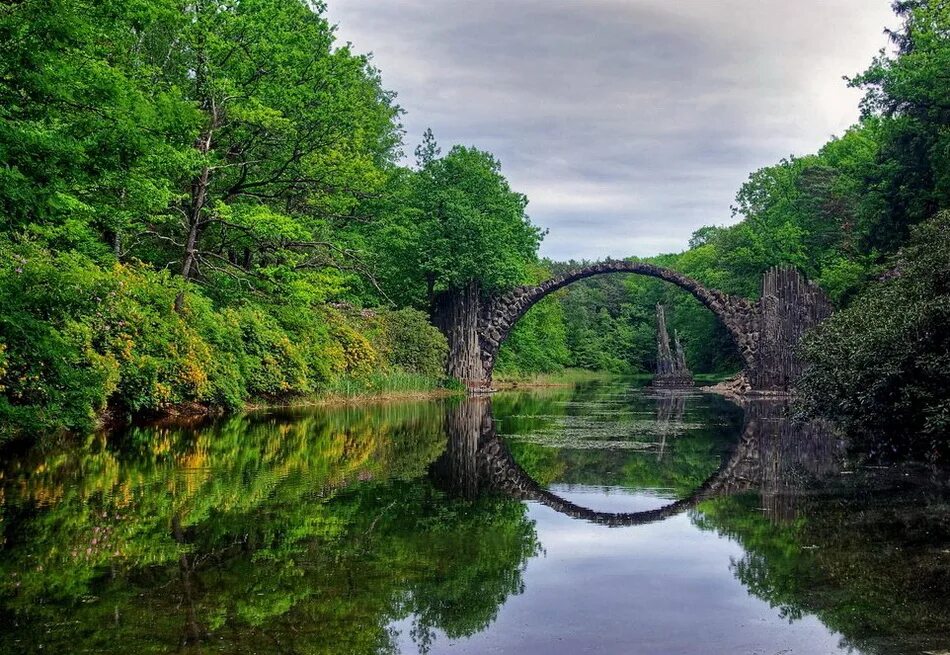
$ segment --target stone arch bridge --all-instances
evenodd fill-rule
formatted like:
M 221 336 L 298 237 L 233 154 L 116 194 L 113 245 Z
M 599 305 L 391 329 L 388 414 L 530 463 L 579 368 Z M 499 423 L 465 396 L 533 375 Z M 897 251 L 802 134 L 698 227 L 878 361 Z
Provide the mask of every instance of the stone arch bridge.
M 597 263 L 567 272 L 539 284 L 519 287 L 503 294 L 485 298 L 474 284 L 440 299 L 434 311 L 435 323 L 447 337 L 449 344 L 448 375 L 461 380 L 473 391 L 491 389 L 493 371 L 500 347 L 520 318 L 536 303 L 557 290 L 583 279 L 604 274 L 627 273 L 657 278 L 682 288 L 715 314 L 730 334 L 743 362 L 743 390 L 788 392 L 801 372 L 802 366 L 794 351 L 803 333 L 828 316 L 832 310 L 831 303 L 821 289 L 792 267 L 774 267 L 764 274 L 760 299 L 752 300 L 723 293 L 675 271 L 648 263 L 622 260 Z

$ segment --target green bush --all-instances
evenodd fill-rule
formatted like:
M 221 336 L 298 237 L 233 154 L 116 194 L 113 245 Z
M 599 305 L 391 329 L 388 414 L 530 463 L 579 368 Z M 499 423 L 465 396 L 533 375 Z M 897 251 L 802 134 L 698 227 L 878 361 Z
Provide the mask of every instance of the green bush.
M 8 430 L 11 426 L 26 425 L 39 431 L 60 425 L 74 426 L 87 425 L 104 406 L 118 383 L 118 362 L 99 351 L 89 317 L 101 315 L 101 304 L 114 290 L 114 285 L 102 271 L 78 255 L 63 255 L 54 259 L 39 251 L 22 249 L 10 252 L 0 260 L 0 336 L 4 357 L 0 372 L 0 421 Z
M 394 311 L 380 311 L 366 312 L 362 319 L 365 323 L 367 334 L 385 362 L 390 366 L 399 368 L 406 372 L 436 378 L 443 377 L 448 349 L 446 339 L 439 330 L 430 324 L 426 315 L 422 312 L 412 309 L 402 309 Z
M 803 405 L 808 412 L 841 421 L 857 442 L 873 455 L 927 454 L 933 456 L 946 455 L 950 447 L 950 301 L 950 212 L 946 211 L 914 229 L 910 243 L 899 251 L 884 279 L 869 286 L 850 306 L 834 315 L 806 339 L 804 350 L 810 365 L 799 385 Z
M 107 406 L 131 416 L 157 412 L 186 402 L 237 408 L 250 398 L 282 399 L 290 396 L 332 391 L 345 379 L 366 380 L 388 368 L 416 377 L 400 386 L 421 387 L 423 378 L 436 378 L 442 375 L 446 350 L 445 338 L 417 311 L 369 312 L 370 318 L 351 316 L 323 305 L 245 303 L 219 310 L 196 288 L 165 272 L 157 272 L 143 265 L 113 264 L 107 268 L 78 253 L 53 253 L 34 246 L 3 244 L 0 249 L 7 253 L 0 268 L 0 417 L 7 435 L 25 430 L 88 429 Z M 181 311 L 174 310 L 177 294 L 185 293 Z

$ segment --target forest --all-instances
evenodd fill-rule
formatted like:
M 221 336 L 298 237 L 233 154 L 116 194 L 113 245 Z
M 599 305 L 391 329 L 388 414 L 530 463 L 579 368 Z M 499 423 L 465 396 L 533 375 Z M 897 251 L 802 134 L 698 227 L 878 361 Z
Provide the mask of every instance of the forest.
M 439 299 L 475 283 L 485 294 L 540 280 L 579 263 L 549 261 L 538 256 L 545 231 L 531 221 L 529 198 L 511 187 L 496 156 L 471 144 L 440 144 L 429 130 L 415 147 L 400 123 L 404 112 L 371 60 L 337 39 L 323 3 L 298 0 L 25 0 L 0 6 L 0 438 L 58 430 L 86 430 L 111 417 L 148 416 L 189 407 L 230 409 L 320 395 L 385 393 L 457 386 L 443 377 L 446 340 L 430 322 Z M 799 388 L 802 411 L 834 418 L 857 435 L 901 434 L 872 448 L 931 454 L 950 443 L 950 26 L 950 5 L 940 0 L 901 0 L 893 4 L 902 26 L 889 34 L 893 46 L 844 82 L 863 91 L 860 122 L 812 154 L 791 156 L 753 173 L 737 193 L 728 226 L 711 225 L 695 232 L 686 251 L 650 258 L 725 292 L 755 299 L 763 270 L 778 264 L 794 264 L 828 293 L 839 311 L 806 339 L 809 369 Z M 515 377 L 574 368 L 617 373 L 650 372 L 655 354 L 654 306 L 665 303 L 695 372 L 726 375 L 739 367 L 729 336 L 708 311 L 682 292 L 641 277 L 606 276 L 577 283 L 539 304 L 520 322 L 502 350 L 498 373 Z

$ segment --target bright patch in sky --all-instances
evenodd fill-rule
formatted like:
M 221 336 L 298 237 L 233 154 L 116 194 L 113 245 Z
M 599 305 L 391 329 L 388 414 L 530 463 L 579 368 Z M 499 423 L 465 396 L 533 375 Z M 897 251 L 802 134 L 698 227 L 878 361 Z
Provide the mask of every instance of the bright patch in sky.
M 789 155 L 811 153 L 857 120 L 860 90 L 848 89 L 841 76 L 861 72 L 886 41 L 882 28 L 896 24 L 887 0 L 584 0 L 329 0 L 329 15 L 342 41 L 351 41 L 356 51 L 373 53 L 386 87 L 396 91 L 406 114 L 406 152 L 409 156 L 427 126 L 433 129 L 445 152 L 455 142 L 493 151 L 515 189 L 529 195 L 532 220 L 550 231 L 541 252 L 556 259 L 643 256 L 685 249 L 690 233 L 704 225 L 734 222 L 729 207 L 739 187 L 752 171 Z

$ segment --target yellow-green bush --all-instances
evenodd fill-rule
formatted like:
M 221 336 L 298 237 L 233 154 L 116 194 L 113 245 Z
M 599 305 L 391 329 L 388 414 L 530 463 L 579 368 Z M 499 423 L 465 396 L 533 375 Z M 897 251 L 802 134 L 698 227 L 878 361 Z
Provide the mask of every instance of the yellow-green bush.
M 102 267 L 83 255 L 54 253 L 36 247 L 4 245 L 9 254 L 0 265 L 0 419 L 7 433 L 29 426 L 39 431 L 57 428 L 88 428 L 107 406 L 131 416 L 157 412 L 186 402 L 237 408 L 250 398 L 277 399 L 338 388 L 340 381 L 367 379 L 393 371 L 434 378 L 441 375 L 446 350 L 444 337 L 420 313 L 411 310 L 353 313 L 322 305 L 254 304 L 247 302 L 219 309 L 195 287 L 168 273 L 129 263 Z M 174 309 L 177 294 L 185 293 L 180 311 Z
M 122 408 L 134 413 L 159 409 L 182 402 L 205 402 L 212 398 L 212 386 L 209 375 L 214 354 L 211 347 L 195 328 L 193 315 L 196 311 L 211 312 L 207 303 L 198 306 L 188 305 L 182 313 L 174 312 L 175 297 L 181 288 L 167 273 L 159 274 L 145 268 L 115 264 L 105 275 L 112 286 L 94 316 L 78 317 L 91 327 L 100 353 L 119 363 L 119 377 L 114 399 L 118 400 Z
M 334 344 L 332 352 L 332 360 L 335 374 L 357 377 L 365 375 L 381 365 L 379 355 L 368 338 L 354 328 L 341 313 L 328 309 L 327 313 Z

